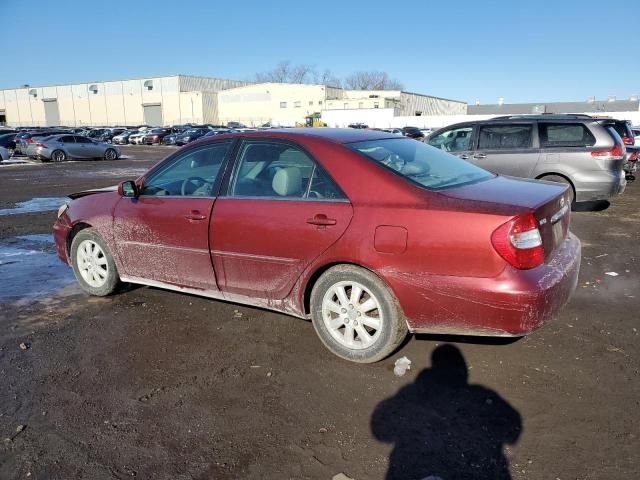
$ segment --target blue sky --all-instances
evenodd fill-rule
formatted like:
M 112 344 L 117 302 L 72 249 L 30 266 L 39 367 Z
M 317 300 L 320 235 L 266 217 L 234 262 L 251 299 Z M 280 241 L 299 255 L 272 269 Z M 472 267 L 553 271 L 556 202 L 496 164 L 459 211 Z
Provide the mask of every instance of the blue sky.
M 268 70 L 282 60 L 316 65 L 319 70 L 328 68 L 341 78 L 356 70 L 381 70 L 402 81 L 406 90 L 472 102 L 495 103 L 500 96 L 507 102 L 574 100 L 613 95 L 623 99 L 640 92 L 640 10 L 629 1 L 559 0 L 545 2 L 503 1 L 392 2 L 302 1 L 147 1 L 107 1 L 31 0 L 0 0 L 0 88 L 128 78 L 181 73 L 252 81 L 256 72 Z

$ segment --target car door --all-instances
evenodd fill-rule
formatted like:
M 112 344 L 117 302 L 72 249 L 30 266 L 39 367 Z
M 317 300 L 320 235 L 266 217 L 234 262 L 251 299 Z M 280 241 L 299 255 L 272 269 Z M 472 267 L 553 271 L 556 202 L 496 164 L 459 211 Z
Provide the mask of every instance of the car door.
M 90 139 L 82 136 L 74 136 L 75 141 L 74 152 L 73 157 L 78 158 L 85 159 L 95 157 L 93 148 L 94 144 Z
M 298 145 L 279 140 L 244 140 L 238 152 L 236 164 L 225 195 L 218 198 L 214 206 L 210 232 L 212 255 L 220 289 L 228 296 L 236 294 L 278 301 L 286 297 L 305 268 L 335 242 L 345 231 L 352 217 L 352 206 L 334 180 L 329 177 L 320 164 Z
M 491 123 L 478 125 L 477 147 L 470 160 L 477 165 L 494 173 L 518 177 L 530 178 L 540 157 L 540 150 L 534 122 L 514 123 L 497 124 Z
M 222 171 L 233 141 L 226 140 L 213 144 L 205 145 L 182 152 L 154 169 L 144 178 L 137 198 L 122 198 L 116 206 L 114 213 L 114 232 L 120 260 L 123 266 L 125 277 L 130 277 L 203 290 L 218 290 L 209 250 L 209 223 Z
M 74 136 L 70 135 L 67 135 L 59 137 L 58 142 L 61 143 L 64 150 L 69 157 L 77 157 L 78 152 L 77 151 L 77 145 L 75 141 Z
M 427 143 L 432 146 L 448 152 L 465 160 L 469 160 L 473 155 L 474 126 L 469 124 L 455 126 L 445 130 L 429 139 Z

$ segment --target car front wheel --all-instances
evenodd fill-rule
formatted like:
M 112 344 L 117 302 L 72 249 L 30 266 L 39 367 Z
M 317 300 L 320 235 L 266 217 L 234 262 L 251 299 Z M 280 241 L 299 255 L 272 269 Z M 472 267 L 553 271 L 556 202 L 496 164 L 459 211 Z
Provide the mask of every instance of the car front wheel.
M 117 153 L 115 149 L 109 148 L 105 151 L 104 155 L 104 159 L 107 160 L 113 160 L 117 159 Z
M 79 232 L 73 239 L 71 246 L 70 257 L 75 276 L 83 290 L 92 295 L 99 296 L 105 296 L 111 294 L 116 288 L 120 282 L 118 273 L 112 256 L 102 237 L 92 228 L 87 228 Z
M 402 343 L 408 331 L 404 316 L 396 298 L 382 280 L 370 271 L 351 265 L 339 265 L 328 270 L 320 276 L 312 290 L 310 302 L 312 321 L 315 329 L 322 342 L 328 349 L 341 358 L 358 363 L 372 363 L 383 359 L 389 355 Z

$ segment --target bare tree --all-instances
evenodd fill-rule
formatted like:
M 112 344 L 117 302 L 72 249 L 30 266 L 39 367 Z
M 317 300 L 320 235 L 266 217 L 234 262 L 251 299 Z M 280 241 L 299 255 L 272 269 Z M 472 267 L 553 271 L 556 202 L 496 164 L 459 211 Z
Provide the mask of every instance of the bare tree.
M 358 71 L 345 78 L 344 84 L 346 88 L 357 90 L 401 90 L 403 87 L 402 83 L 395 79 L 391 79 L 386 72 L 372 71 Z
M 346 77 L 343 82 L 328 69 L 326 69 L 320 74 L 314 65 L 306 64 L 294 65 L 289 61 L 281 61 L 274 69 L 265 72 L 257 73 L 255 77 L 257 82 L 295 83 L 304 84 L 314 83 L 336 87 L 343 87 L 355 90 L 401 90 L 403 87 L 402 83 L 397 80 L 390 78 L 386 72 L 372 71 L 358 71 Z

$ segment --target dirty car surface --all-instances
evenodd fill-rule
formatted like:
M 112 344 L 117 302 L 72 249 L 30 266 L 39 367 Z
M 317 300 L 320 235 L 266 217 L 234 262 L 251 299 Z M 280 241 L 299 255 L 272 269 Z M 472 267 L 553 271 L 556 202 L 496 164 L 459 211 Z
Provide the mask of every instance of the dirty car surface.
M 426 144 L 382 132 L 332 129 L 291 129 L 223 135 L 204 139 L 174 153 L 134 182 L 123 182 L 117 190 L 85 192 L 61 208 L 53 230 L 59 257 L 72 266 L 82 288 L 94 295 L 111 295 L 121 280 L 267 308 L 311 320 L 322 342 L 334 353 L 353 362 L 379 361 L 397 348 L 408 332 L 456 333 L 499 336 L 521 336 L 544 324 L 566 303 L 576 285 L 580 263 L 580 242 L 569 230 L 570 215 L 568 190 L 565 185 L 496 176 Z

